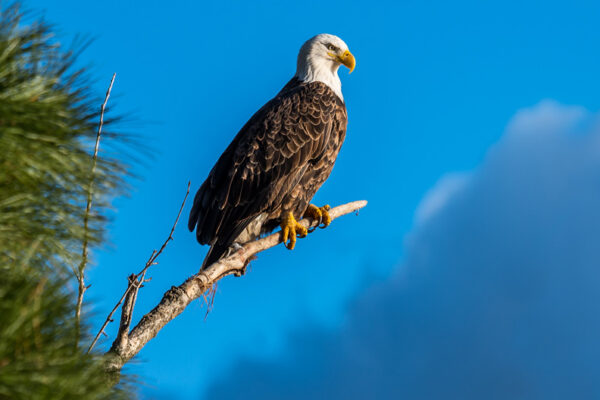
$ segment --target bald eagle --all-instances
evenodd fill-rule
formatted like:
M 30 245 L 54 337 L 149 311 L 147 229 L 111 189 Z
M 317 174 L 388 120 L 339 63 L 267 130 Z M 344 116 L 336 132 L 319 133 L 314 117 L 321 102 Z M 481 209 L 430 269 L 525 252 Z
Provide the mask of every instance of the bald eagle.
M 334 35 L 320 34 L 306 41 L 299 51 L 296 74 L 275 97 L 258 110 L 242 128 L 221 156 L 196 194 L 188 223 L 189 231 L 196 229 L 197 242 L 211 246 L 203 263 L 203 269 L 223 257 L 234 243 L 245 243 L 280 226 L 287 249 L 294 249 L 296 236 L 305 237 L 308 231 L 296 220 L 306 216 L 319 220 L 323 228 L 331 222 L 328 212 L 329 206 L 317 207 L 309 202 L 330 174 L 345 137 L 347 122 L 346 109 L 337 72 L 341 64 L 353 71 L 356 62 L 344 41 Z

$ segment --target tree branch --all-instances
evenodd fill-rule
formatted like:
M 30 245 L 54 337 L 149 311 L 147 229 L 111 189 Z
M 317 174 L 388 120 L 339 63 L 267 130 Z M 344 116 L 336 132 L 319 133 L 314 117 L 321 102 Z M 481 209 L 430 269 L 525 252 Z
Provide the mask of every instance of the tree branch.
M 124 344 L 126 343 L 134 307 L 139 289 L 144 283 L 147 270 L 151 266 L 157 264 L 156 260 L 166 247 L 169 242 L 173 239 L 173 234 L 179 220 L 189 194 L 191 182 L 188 182 L 186 193 L 183 200 L 174 223 L 167 238 L 158 251 L 154 250 L 143 268 L 139 273 L 128 277 L 128 285 L 126 290 L 120 299 L 106 318 L 101 328 L 87 350 L 88 354 L 93 348 L 109 323 L 113 321 L 112 317 L 120 305 L 124 302 L 122 310 L 121 321 L 115 344 L 118 341 Z
M 104 102 L 101 106 L 100 120 L 97 132 L 93 157 L 89 186 L 88 186 L 86 210 L 84 216 L 84 237 L 82 251 L 82 259 L 75 274 L 78 281 L 78 296 L 76 306 L 76 346 L 78 346 L 80 333 L 80 319 L 84 293 L 90 287 L 85 285 L 85 268 L 87 264 L 88 256 L 88 243 L 89 221 L 89 216 L 91 211 L 93 192 L 93 186 L 97 164 L 97 160 L 101 135 L 104 122 L 104 115 L 106 106 L 112 90 L 116 75 L 114 72 L 105 96 Z
M 281 232 L 277 232 L 264 238 L 248 243 L 231 255 L 216 262 L 192 276 L 179 286 L 174 286 L 165 293 L 162 299 L 156 307 L 144 316 L 128 335 L 127 340 L 115 340 L 108 353 L 107 370 L 114 372 L 118 372 L 124 364 L 137 354 L 166 324 L 182 313 L 187 306 L 194 300 L 200 297 L 219 280 L 228 275 L 240 276 L 244 274 L 247 266 L 257 253 L 275 246 L 282 242 Z M 344 215 L 357 211 L 366 206 L 367 201 L 356 201 L 333 208 L 328 212 L 333 220 Z M 318 221 L 303 219 L 299 222 L 307 228 L 318 226 Z

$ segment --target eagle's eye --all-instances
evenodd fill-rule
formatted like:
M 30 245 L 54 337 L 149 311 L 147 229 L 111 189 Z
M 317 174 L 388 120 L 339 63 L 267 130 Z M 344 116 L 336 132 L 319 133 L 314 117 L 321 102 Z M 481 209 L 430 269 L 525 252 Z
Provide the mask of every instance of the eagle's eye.
M 337 51 L 338 49 L 337 47 L 332 44 L 327 44 L 327 49 L 331 51 Z

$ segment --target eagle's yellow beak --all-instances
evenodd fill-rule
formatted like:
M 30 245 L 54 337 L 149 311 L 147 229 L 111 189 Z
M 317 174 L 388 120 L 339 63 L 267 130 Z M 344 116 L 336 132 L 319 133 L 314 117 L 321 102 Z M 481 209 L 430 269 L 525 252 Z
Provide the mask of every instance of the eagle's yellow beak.
M 350 73 L 354 70 L 356 63 L 354 56 L 347 49 L 341 56 L 339 55 L 336 57 L 337 61 L 349 68 Z

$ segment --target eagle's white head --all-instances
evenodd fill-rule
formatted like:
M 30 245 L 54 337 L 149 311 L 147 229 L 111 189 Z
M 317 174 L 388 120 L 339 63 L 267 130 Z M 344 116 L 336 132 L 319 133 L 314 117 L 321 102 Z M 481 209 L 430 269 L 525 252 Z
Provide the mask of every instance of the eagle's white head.
M 337 73 L 339 67 L 343 64 L 352 72 L 355 66 L 355 58 L 350 52 L 345 42 L 335 35 L 325 34 L 319 34 L 305 42 L 301 48 L 298 56 L 296 77 L 305 82 L 310 82 L 319 81 L 326 84 L 343 100 L 341 89 L 341 82 Z

